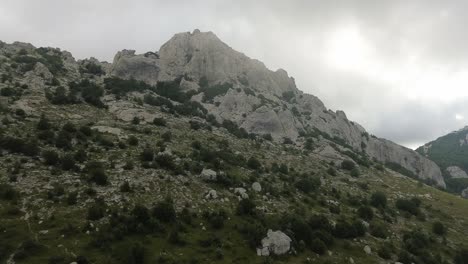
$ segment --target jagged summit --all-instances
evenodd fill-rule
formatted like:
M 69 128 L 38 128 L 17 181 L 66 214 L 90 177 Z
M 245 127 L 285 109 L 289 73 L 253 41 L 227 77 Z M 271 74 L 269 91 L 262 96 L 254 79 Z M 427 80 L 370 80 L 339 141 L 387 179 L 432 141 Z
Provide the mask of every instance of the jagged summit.
M 201 32 L 195 29 L 193 33 L 187 32 L 175 34 L 171 39 L 161 46 L 158 53 L 135 55 L 134 51 L 122 51 L 117 54 L 114 60 L 114 69 L 112 73 L 118 76 L 129 76 L 153 84 L 158 81 L 170 81 L 182 75 L 187 80 L 198 80 L 204 76 L 210 84 L 228 82 L 236 84 L 248 82 L 250 87 L 257 91 L 274 93 L 279 96 L 284 92 L 297 90 L 293 79 L 288 76 L 286 71 L 281 69 L 274 72 L 269 70 L 263 63 L 257 60 L 251 59 L 242 53 L 236 51 L 223 42 L 213 32 Z M 139 70 L 134 72 L 135 67 Z

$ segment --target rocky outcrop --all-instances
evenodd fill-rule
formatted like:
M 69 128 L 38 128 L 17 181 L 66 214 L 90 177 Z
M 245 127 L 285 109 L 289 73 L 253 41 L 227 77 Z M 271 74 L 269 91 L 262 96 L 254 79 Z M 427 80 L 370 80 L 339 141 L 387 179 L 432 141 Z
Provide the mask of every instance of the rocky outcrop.
M 387 140 L 383 139 L 370 138 L 370 139 L 367 143 L 366 153 L 380 161 L 395 163 L 410 171 L 422 179 L 426 179 L 434 181 L 439 186 L 445 188 L 445 183 L 440 168 L 433 162 L 422 156 L 416 152 Z
M 466 172 L 457 166 L 450 166 L 446 168 L 446 170 L 452 179 L 453 178 L 468 178 L 468 176 Z
M 156 85 L 158 80 L 160 70 L 159 63 L 159 54 L 150 52 L 143 54 L 135 55 L 135 50 L 124 50 L 119 52 L 115 55 L 114 60 L 112 66 L 110 70 L 110 75 L 116 76 L 120 78 L 127 79 L 133 78 L 134 79 L 145 82 L 151 85 Z
M 263 238 L 261 242 L 261 246 L 257 250 L 257 256 L 268 256 L 273 254 L 276 255 L 282 255 L 288 252 L 290 249 L 291 238 L 282 232 L 280 231 L 273 231 L 270 229 L 267 233 L 267 237 Z
M 461 193 L 461 196 L 466 199 L 468 199 L 468 188 L 464 189 Z

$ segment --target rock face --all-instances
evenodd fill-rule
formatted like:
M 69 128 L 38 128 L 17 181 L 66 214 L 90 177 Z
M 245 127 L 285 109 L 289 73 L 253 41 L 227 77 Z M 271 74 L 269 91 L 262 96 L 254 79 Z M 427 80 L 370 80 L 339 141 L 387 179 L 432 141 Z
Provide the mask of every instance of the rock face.
M 468 178 L 468 177 L 467 173 L 457 166 L 449 166 L 451 167 L 447 167 L 446 170 L 452 178 Z
M 291 238 L 282 232 L 280 231 L 273 231 L 270 229 L 267 233 L 267 237 L 263 238 L 260 246 L 257 250 L 257 256 L 268 256 L 272 254 L 277 255 L 281 255 L 287 253 L 290 249 Z

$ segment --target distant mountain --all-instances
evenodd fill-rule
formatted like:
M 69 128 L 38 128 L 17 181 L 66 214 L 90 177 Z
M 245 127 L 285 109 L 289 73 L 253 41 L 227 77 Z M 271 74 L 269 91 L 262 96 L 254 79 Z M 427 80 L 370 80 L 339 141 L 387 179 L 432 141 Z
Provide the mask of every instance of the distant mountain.
M 459 193 L 468 187 L 468 126 L 459 130 L 452 132 L 426 144 L 418 148 L 416 151 L 422 155 L 432 160 L 440 166 L 447 185 L 447 190 Z

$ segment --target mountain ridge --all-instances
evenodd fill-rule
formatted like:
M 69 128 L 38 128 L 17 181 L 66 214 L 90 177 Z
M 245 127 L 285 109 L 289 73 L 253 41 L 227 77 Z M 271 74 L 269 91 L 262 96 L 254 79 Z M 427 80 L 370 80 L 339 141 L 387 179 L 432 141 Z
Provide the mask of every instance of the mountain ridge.
M 207 87 L 224 84 L 231 85 L 223 94 L 215 95 L 212 102 L 203 102 L 203 95 L 193 95 L 193 100 L 202 103 L 208 111 L 216 117 L 217 121 L 228 120 L 233 121 L 246 130 L 257 134 L 270 134 L 277 140 L 288 138 L 295 140 L 305 133 L 310 133 L 317 129 L 333 138 L 343 141 L 355 151 L 362 151 L 373 158 L 385 163 L 397 164 L 414 176 L 431 182 L 445 189 L 445 183 L 440 170 L 435 164 L 413 151 L 388 140 L 383 140 L 370 136 L 361 125 L 348 120 L 344 111 L 329 111 L 318 97 L 300 91 L 285 70 L 270 71 L 262 62 L 252 59 L 228 46 L 213 33 L 195 31 L 175 34 L 172 38 L 162 45 L 158 52 L 149 52 L 137 55 L 134 50 L 124 50 L 117 53 L 112 63 L 102 63 L 94 59 L 79 60 L 76 64 L 96 63 L 102 67 L 108 76 L 117 76 L 124 79 L 134 79 L 151 85 L 180 78 L 179 86 L 184 91 L 200 91 L 199 81 L 205 78 Z M 73 65 L 74 59 L 70 53 L 64 52 L 66 56 L 65 66 L 70 68 L 68 72 L 78 72 L 78 65 Z M 77 80 L 77 73 L 67 77 L 68 81 Z M 27 44 L 20 44 L 21 48 L 33 49 Z M 247 94 L 250 90 L 255 93 Z

